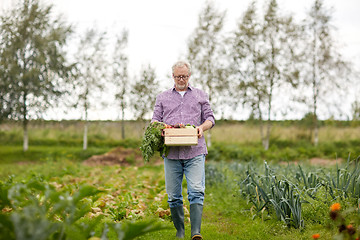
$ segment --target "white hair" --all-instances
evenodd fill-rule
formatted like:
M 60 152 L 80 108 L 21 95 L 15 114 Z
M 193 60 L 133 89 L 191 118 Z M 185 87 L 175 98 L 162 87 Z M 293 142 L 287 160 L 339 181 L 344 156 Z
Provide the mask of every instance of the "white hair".
M 185 61 L 179 61 L 175 63 L 172 67 L 172 73 L 174 73 L 175 68 L 187 67 L 189 75 L 191 72 L 191 67 L 190 63 L 189 63 Z

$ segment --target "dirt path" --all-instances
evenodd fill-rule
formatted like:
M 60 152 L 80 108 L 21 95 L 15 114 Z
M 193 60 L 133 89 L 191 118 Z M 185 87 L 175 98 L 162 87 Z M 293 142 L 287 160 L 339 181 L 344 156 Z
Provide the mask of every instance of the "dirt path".
M 126 166 L 141 166 L 145 165 L 140 150 L 136 149 L 119 147 L 114 149 L 107 153 L 100 155 L 95 155 L 84 161 L 83 164 L 90 166 L 100 166 L 98 165 L 107 166 L 115 165 Z M 162 164 L 162 159 L 159 157 L 155 157 L 153 158 L 152 158 L 149 164 L 152 165 Z

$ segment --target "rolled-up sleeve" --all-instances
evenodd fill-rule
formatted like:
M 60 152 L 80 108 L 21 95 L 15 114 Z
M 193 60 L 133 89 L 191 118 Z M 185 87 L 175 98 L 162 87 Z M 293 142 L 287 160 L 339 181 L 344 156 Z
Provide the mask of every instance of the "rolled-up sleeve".
M 153 116 L 151 122 L 157 121 L 159 122 L 163 122 L 163 109 L 161 101 L 161 97 L 159 95 L 156 99 L 156 100 L 154 108 Z
M 212 128 L 215 124 L 215 118 L 212 110 L 210 105 L 208 95 L 205 95 L 205 100 L 203 104 L 202 105 L 202 123 L 208 120 L 212 122 Z

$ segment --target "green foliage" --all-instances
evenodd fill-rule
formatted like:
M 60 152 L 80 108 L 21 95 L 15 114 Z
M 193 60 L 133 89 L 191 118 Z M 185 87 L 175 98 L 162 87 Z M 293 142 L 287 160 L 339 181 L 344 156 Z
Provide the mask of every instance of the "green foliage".
M 328 224 L 328 221 L 319 217 L 327 213 L 330 202 L 338 199 L 345 200 L 352 206 L 358 204 L 359 195 L 359 184 L 358 182 L 359 176 L 358 158 L 351 161 L 349 159 L 347 164 L 342 168 L 337 166 L 334 172 L 327 169 L 320 168 L 315 171 L 313 167 L 289 165 L 286 167 L 273 166 L 272 168 L 265 162 L 263 169 L 254 162 L 230 164 L 226 167 L 221 163 L 207 167 L 207 179 L 212 178 L 210 181 L 210 186 L 215 186 L 219 184 L 226 186 L 230 184 L 233 177 L 228 176 L 234 176 L 238 184 L 239 197 L 246 199 L 252 204 L 252 208 L 255 212 L 254 216 L 260 216 L 264 219 L 264 212 L 267 211 L 270 217 L 275 214 L 276 218 L 282 221 L 288 226 L 292 226 L 295 228 L 304 228 L 306 221 L 313 223 Z M 315 211 L 323 214 L 314 216 Z M 233 189 L 230 191 L 237 191 Z
M 319 188 L 323 185 L 322 182 L 322 178 L 320 178 L 318 174 L 311 172 L 305 173 L 302 168 L 300 164 L 299 167 L 299 171 L 296 172 L 295 177 L 299 182 L 303 183 L 303 189 L 310 197 L 315 199 L 316 198 L 316 194 Z
M 67 188 L 57 191 L 53 185 L 43 180 L 41 176 L 35 176 L 19 183 L 14 183 L 10 180 L 6 182 L 0 182 L 0 207 L 2 211 L 0 214 L 0 228 L 1 234 L 0 239 L 36 240 L 59 239 L 88 239 L 96 234 L 93 229 L 101 223 L 102 215 L 99 216 L 86 223 L 83 219 L 91 212 L 91 207 L 103 191 L 89 185 L 79 185 L 73 188 Z M 165 229 L 162 225 L 153 221 L 144 221 L 145 222 L 119 224 L 121 223 L 112 223 L 108 224 L 113 229 L 116 234 L 118 239 L 128 240 L 149 232 Z M 108 229 L 106 224 L 103 228 L 102 235 L 102 239 L 107 239 Z
M 168 152 L 168 148 L 164 143 L 164 139 L 162 135 L 162 131 L 165 127 L 164 123 L 160 122 L 153 122 L 149 124 L 150 125 L 146 128 L 140 149 L 142 152 L 143 158 L 145 162 L 148 162 L 150 158 L 154 155 L 155 151 L 159 151 L 161 157 L 163 155 L 167 156 Z
M 88 229 L 87 226 L 81 223 L 80 219 L 86 215 L 90 210 L 91 202 L 97 199 L 97 194 L 102 192 L 91 186 L 82 185 L 72 194 L 68 191 L 57 192 L 54 187 L 39 177 L 34 177 L 25 182 L 14 183 L 9 186 L 1 185 L 1 191 L 7 191 L 7 196 L 9 203 L 5 206 L 11 209 L 10 214 L 2 214 L 2 217 L 10 220 L 11 224 L 3 227 L 5 232 L 13 232 L 17 239 L 85 239 L 91 237 L 91 229 Z
M 360 199 L 360 168 L 359 164 L 360 156 L 354 161 L 350 163 L 350 155 L 347 162 L 345 168 L 339 168 L 337 164 L 335 173 L 325 173 L 325 183 L 329 193 L 333 199 L 342 198 Z
M 308 116 L 310 121 L 313 116 L 313 129 L 318 128 L 318 111 L 321 106 L 329 105 L 330 101 L 329 96 L 333 96 L 341 97 L 347 94 L 346 88 L 349 82 L 349 77 L 352 73 L 351 67 L 348 62 L 344 60 L 341 54 L 338 53 L 339 49 L 335 43 L 332 10 L 325 5 L 325 1 L 321 0 L 316 0 L 307 12 L 307 16 L 304 23 L 304 42 L 307 47 L 303 50 L 304 54 L 304 62 L 302 71 L 304 76 L 312 76 L 304 78 L 303 86 L 312 93 L 310 97 L 304 97 L 304 102 L 311 107 L 312 114 Z M 340 103 L 336 101 L 331 103 L 337 106 Z M 316 142 L 317 136 L 314 137 Z
M 38 1 L 20 0 L 15 7 L 1 16 L 0 33 L 1 31 L 0 46 L 0 72 L 1 78 L 0 89 L 0 118 L 5 109 L 5 117 L 16 119 L 21 119 L 26 122 L 31 114 L 40 112 L 52 105 L 55 99 L 62 95 L 65 91 L 63 87 L 66 79 L 69 77 L 74 66 L 66 61 L 66 52 L 64 48 L 68 38 L 72 32 L 71 27 L 64 22 L 58 17 L 52 16 L 53 5 L 43 5 Z M 3 88 L 3 83 L 6 88 Z
M 137 238 L 139 236 L 143 235 L 147 233 L 161 230 L 168 229 L 168 227 L 166 227 L 159 223 L 154 221 L 144 221 L 142 222 L 132 223 L 120 224 L 116 223 L 114 224 L 110 224 L 110 226 L 116 233 L 118 237 L 118 240 L 129 240 Z M 106 237 L 102 239 L 107 239 Z
M 228 103 L 228 91 L 230 88 L 227 76 L 227 66 L 224 65 L 224 59 L 227 55 L 223 51 L 223 46 L 224 40 L 222 33 L 225 21 L 226 12 L 219 11 L 212 1 L 207 1 L 201 11 L 198 18 L 198 26 L 195 28 L 188 41 L 188 49 L 187 58 L 191 64 L 192 68 L 191 76 L 193 82 L 199 85 L 209 96 L 210 103 L 215 113 L 223 111 L 219 102 Z
M 242 184 L 245 184 L 247 193 L 250 194 L 250 201 L 252 201 L 258 212 L 262 211 L 267 205 L 271 205 L 275 211 L 276 215 L 278 219 L 283 221 L 286 225 L 290 226 L 294 226 L 296 228 L 300 228 L 304 226 L 303 220 L 301 214 L 301 201 L 299 193 L 296 192 L 296 189 L 293 184 L 286 180 L 278 180 L 267 164 L 265 162 L 265 172 L 264 176 L 259 176 L 255 173 L 249 171 L 248 176 Z
M 103 154 L 107 152 L 112 149 L 109 147 L 91 147 L 84 151 L 81 147 L 59 146 L 32 146 L 27 152 L 23 152 L 21 146 L 0 146 L 0 160 L 2 163 L 23 162 L 59 162 L 69 160 L 76 161 L 80 161 L 85 160 L 94 155 L 98 155 Z
M 223 160 L 232 161 L 261 161 L 265 160 L 274 161 L 283 161 L 290 162 L 296 160 L 301 160 L 299 161 L 310 159 L 316 157 L 331 159 L 338 158 L 347 159 L 349 154 L 356 156 L 360 154 L 358 148 L 359 144 L 359 140 L 318 143 L 320 144 L 316 147 L 309 142 L 305 141 L 277 140 L 273 140 L 268 151 L 264 150 L 260 144 L 251 143 L 241 144 L 226 144 L 214 141 L 212 145 L 208 150 L 208 159 L 219 161 Z
M 126 216 L 126 203 L 121 203 L 120 205 L 115 208 L 111 207 L 110 209 L 109 207 L 109 213 L 111 217 L 114 221 L 119 221 L 123 220 Z
M 149 113 L 155 104 L 157 94 L 159 93 L 159 83 L 156 78 L 155 69 L 149 64 L 146 68 L 142 66 L 140 77 L 135 80 L 131 90 L 131 94 L 132 98 L 131 105 L 132 110 L 133 110 L 137 120 L 143 120 L 145 116 Z
M 286 165 L 271 163 L 267 165 L 253 161 L 245 162 L 208 161 L 206 165 L 206 204 L 203 217 L 202 232 L 205 237 L 211 239 L 236 239 L 240 237 L 246 239 L 309 239 L 313 233 L 320 233 L 322 239 L 331 239 L 338 231 L 336 226 L 332 229 L 327 228 L 331 223 L 327 216 L 330 204 L 334 201 L 324 185 L 328 173 L 335 177 L 337 172 L 336 168 L 326 168 L 305 165 L 297 166 L 292 164 Z M 14 212 L 20 213 L 29 206 L 33 206 L 33 199 L 46 209 L 51 203 L 45 192 L 55 192 L 53 196 L 61 196 L 68 201 L 69 197 L 75 198 L 76 194 L 82 186 L 92 186 L 96 189 L 107 189 L 94 196 L 86 197 L 80 201 L 91 207 L 100 208 L 105 216 L 97 218 L 94 214 L 89 212 L 72 224 L 71 235 L 63 235 L 72 239 L 85 239 L 81 236 L 91 236 L 95 238 L 112 239 L 119 239 L 120 232 L 131 228 L 131 234 L 138 233 L 151 229 L 151 225 L 147 228 L 144 223 L 157 225 L 156 212 L 158 208 L 168 209 L 162 166 L 126 167 L 110 166 L 90 167 L 68 161 L 56 162 L 33 163 L 28 165 L 2 164 L 1 172 L 5 167 L 18 175 L 1 181 L 0 194 L 0 208 L 1 239 L 15 239 L 14 225 L 11 216 Z M 264 191 L 270 186 L 269 198 L 281 197 L 283 202 L 276 201 L 282 211 L 291 212 L 291 208 L 296 209 L 296 205 L 290 205 L 290 201 L 297 204 L 296 197 L 298 193 L 301 201 L 301 218 L 304 222 L 305 228 L 298 229 L 285 227 L 289 223 L 291 227 L 295 225 L 291 219 L 286 219 L 287 223 L 277 220 L 276 207 L 269 201 L 263 210 L 258 211 L 264 203 L 259 188 L 254 187 L 250 173 Z M 159 232 L 151 232 L 137 238 L 140 239 L 173 239 L 175 231 L 169 217 L 164 217 L 161 227 L 166 226 L 170 229 Z M 349 197 L 340 199 L 343 190 L 338 190 L 336 199 L 340 200 L 345 209 L 357 206 L 356 199 L 348 192 Z M 48 219 L 33 216 L 33 221 L 37 220 L 37 224 L 50 223 L 66 225 L 69 220 L 56 218 Z M 16 197 L 17 189 L 12 190 L 15 201 L 10 200 L 8 191 L 16 185 L 20 185 L 19 192 L 31 192 L 30 197 Z M 115 223 L 110 212 L 110 208 L 115 208 L 125 216 Z M 347 223 L 357 225 L 357 212 L 346 214 Z M 143 230 L 125 226 L 128 224 L 139 224 Z M 355 161 L 350 161 L 348 172 L 352 174 Z M 190 223 L 186 221 L 186 237 L 190 235 Z M 7 206 L 13 203 L 22 207 L 15 209 L 11 209 Z M 341 173 L 345 173 L 346 165 L 337 167 Z M 41 216 L 41 212 L 31 209 L 32 213 Z M 30 228 L 33 224 L 24 224 L 24 228 Z M 145 221 L 128 222 L 140 218 Z M 59 234 L 54 234 L 53 238 L 59 239 Z M 59 206 L 67 206 L 72 205 L 65 203 Z M 259 203 L 259 207 L 255 208 L 254 203 Z M 65 215 L 74 219 L 72 214 Z M 35 177 L 28 177 L 35 172 Z M 64 229 L 64 234 L 71 230 Z M 302 175 L 307 179 L 305 184 Z M 72 208 L 67 208 L 68 214 Z M 24 222 L 30 219 L 23 218 Z M 272 188 L 276 194 L 271 193 Z M 289 199 L 287 204 L 284 199 Z M 309 196 L 309 191 L 313 197 Z M 356 221 L 347 221 L 351 219 Z
M 116 41 L 112 55 L 112 59 L 111 64 L 113 65 L 112 72 L 112 76 L 113 82 L 116 92 L 115 97 L 119 102 L 119 106 L 121 110 L 121 118 L 123 124 L 125 120 L 125 110 L 129 105 L 126 100 L 129 93 L 127 90 L 129 88 L 129 84 L 128 67 L 129 61 L 128 57 L 125 53 L 125 49 L 128 43 L 128 31 L 124 29 L 121 35 L 116 35 Z M 122 139 L 125 139 L 125 127 L 122 123 L 121 128 L 121 133 Z

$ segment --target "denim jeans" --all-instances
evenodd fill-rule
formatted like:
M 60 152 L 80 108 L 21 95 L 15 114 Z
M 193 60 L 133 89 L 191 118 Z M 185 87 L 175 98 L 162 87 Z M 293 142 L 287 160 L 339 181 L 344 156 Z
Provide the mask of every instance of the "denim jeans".
M 205 190 L 205 155 L 202 154 L 191 159 L 168 159 L 164 156 L 165 181 L 166 185 L 166 191 L 168 195 L 168 203 L 171 208 L 181 206 L 183 205 L 182 187 L 183 177 L 185 173 L 187 184 L 187 189 L 188 199 L 191 204 L 197 203 L 203 205 Z

